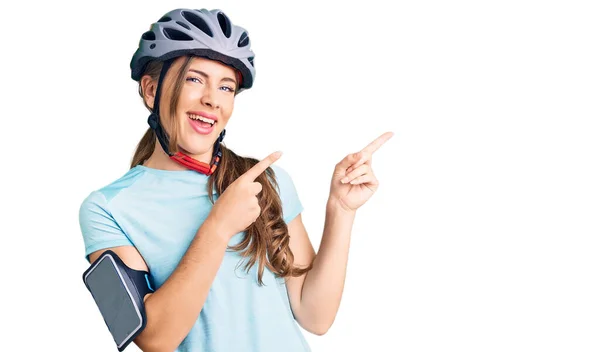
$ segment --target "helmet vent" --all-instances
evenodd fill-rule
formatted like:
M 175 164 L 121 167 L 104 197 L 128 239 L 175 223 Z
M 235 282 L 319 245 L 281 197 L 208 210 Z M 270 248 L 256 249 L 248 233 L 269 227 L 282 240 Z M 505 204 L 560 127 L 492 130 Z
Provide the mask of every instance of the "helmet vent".
M 231 34 L 231 24 L 229 20 L 224 13 L 220 12 L 219 12 L 217 16 L 220 27 L 224 34 L 227 38 L 230 38 Z
M 163 16 L 162 18 L 157 21 L 160 22 L 167 22 L 171 21 L 171 18 L 167 16 Z
M 170 28 L 164 28 L 163 31 L 164 35 L 169 39 L 177 41 L 189 41 L 193 40 L 193 38 L 186 34 L 176 29 Z
M 156 38 L 155 33 L 152 31 L 147 31 L 142 35 L 142 39 L 145 40 L 154 41 Z
M 254 67 L 254 63 L 253 60 L 254 62 L 254 57 L 250 57 L 249 59 L 248 57 L 248 60 L 253 67 Z
M 211 37 L 213 37 L 213 33 L 208 25 L 202 18 L 195 14 L 191 12 L 186 11 L 182 11 L 182 16 L 193 25 L 199 29 L 203 32 Z
M 249 44 L 249 38 L 247 33 L 245 32 L 243 32 L 238 42 L 238 47 L 243 47 Z

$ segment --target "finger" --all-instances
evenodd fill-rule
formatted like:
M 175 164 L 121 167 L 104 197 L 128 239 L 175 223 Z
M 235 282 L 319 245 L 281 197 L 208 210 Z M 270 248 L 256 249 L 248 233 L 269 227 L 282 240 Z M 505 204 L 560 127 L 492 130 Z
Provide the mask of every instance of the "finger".
M 372 155 L 367 153 L 363 151 L 359 152 L 360 156 L 358 160 L 347 170 L 347 173 L 352 171 L 364 164 L 369 165 L 371 165 L 372 157 Z
M 370 171 L 370 167 L 368 165 L 364 164 L 363 164 L 351 172 L 346 175 L 341 181 L 343 183 L 347 183 L 358 177 L 366 174 Z
M 247 171 L 240 177 L 248 180 L 253 181 L 261 174 L 271 165 L 280 158 L 282 152 L 278 151 L 271 154 L 262 160 L 260 161 Z
M 361 151 L 366 153 L 370 155 L 372 154 L 382 146 L 388 140 L 393 136 L 393 132 L 386 132 L 380 136 L 364 148 Z
M 353 171 L 358 167 L 362 165 L 361 164 L 372 166 L 372 158 L 370 158 L 363 162 L 362 164 L 361 161 L 362 160 L 358 160 L 360 161 L 354 164 L 346 170 L 346 174 L 347 174 Z
M 368 174 L 360 176 L 351 181 L 350 184 L 354 185 L 358 185 L 361 184 L 366 185 L 377 186 L 378 182 L 376 178 L 373 173 L 368 173 Z
M 338 163 L 338 166 L 342 168 L 345 172 L 348 168 L 356 163 L 361 157 L 361 152 L 356 153 L 348 154 L 343 160 Z
M 371 163 L 372 154 L 377 150 L 388 140 L 393 136 L 393 132 L 386 132 L 379 137 L 364 148 L 359 152 L 354 154 L 359 155 L 358 160 L 354 162 L 348 172 L 350 172 L 361 165 L 366 163 L 366 164 L 370 165 Z

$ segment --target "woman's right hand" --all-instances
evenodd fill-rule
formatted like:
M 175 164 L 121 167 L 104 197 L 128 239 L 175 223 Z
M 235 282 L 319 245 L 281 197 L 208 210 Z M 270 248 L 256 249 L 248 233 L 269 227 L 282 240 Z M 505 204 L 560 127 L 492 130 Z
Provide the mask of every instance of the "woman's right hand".
M 221 236 L 225 236 L 229 239 L 238 233 L 245 230 L 260 216 L 261 210 L 258 200 L 257 195 L 262 189 L 262 185 L 254 180 L 267 169 L 271 165 L 280 158 L 282 152 L 274 152 L 256 164 L 228 186 L 224 192 L 218 198 L 208 216 L 207 221 L 211 221 Z

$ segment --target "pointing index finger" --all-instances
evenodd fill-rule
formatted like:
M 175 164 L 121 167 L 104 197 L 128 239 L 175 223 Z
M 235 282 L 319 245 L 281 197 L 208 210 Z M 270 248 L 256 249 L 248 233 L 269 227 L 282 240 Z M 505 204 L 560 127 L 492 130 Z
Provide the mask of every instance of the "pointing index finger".
M 386 132 L 380 136 L 364 148 L 363 147 L 362 152 L 365 152 L 369 154 L 373 154 L 376 151 L 388 140 L 393 136 L 393 132 Z
M 261 174 L 271 165 L 280 158 L 282 153 L 279 151 L 272 153 L 260 161 L 242 175 L 242 177 L 247 178 L 253 181 Z

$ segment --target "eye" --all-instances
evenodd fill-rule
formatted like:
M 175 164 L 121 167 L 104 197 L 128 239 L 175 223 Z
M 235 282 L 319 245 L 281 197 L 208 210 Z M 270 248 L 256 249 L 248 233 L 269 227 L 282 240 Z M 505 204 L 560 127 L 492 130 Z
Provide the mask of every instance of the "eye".
M 203 83 L 201 79 L 197 77 L 192 76 L 187 78 L 186 77 L 186 81 L 190 81 L 194 82 L 194 80 L 198 83 Z
M 235 91 L 232 87 L 226 86 L 222 86 L 221 89 L 225 88 L 226 91 L 231 92 L 235 92 Z

